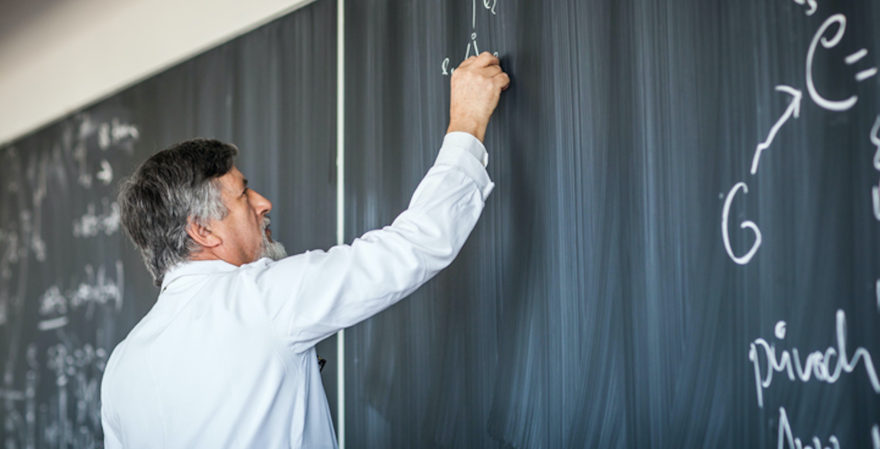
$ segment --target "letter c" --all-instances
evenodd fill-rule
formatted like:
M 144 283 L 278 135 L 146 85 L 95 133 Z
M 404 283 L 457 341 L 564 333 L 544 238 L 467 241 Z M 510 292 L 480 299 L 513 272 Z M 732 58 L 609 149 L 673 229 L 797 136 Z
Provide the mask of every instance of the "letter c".
M 825 109 L 833 111 L 845 111 L 853 107 L 859 99 L 854 95 L 844 100 L 837 101 L 824 98 L 817 90 L 814 86 L 812 65 L 817 47 L 820 42 L 824 48 L 829 49 L 836 46 L 843 37 L 846 27 L 846 17 L 842 14 L 836 14 L 831 16 L 822 24 L 813 38 L 808 50 L 806 64 L 806 81 L 808 90 L 811 98 L 816 104 Z M 822 37 L 833 24 L 839 24 L 837 32 L 829 39 Z

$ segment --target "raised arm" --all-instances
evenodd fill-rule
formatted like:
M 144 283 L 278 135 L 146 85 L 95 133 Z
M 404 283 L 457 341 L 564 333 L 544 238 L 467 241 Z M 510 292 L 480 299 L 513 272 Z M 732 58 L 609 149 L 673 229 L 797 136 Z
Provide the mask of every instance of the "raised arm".
M 396 218 L 390 226 L 364 234 L 349 245 L 338 245 L 327 251 L 312 251 L 277 262 L 265 271 L 264 285 L 272 284 L 285 273 L 298 273 L 294 287 L 274 315 L 276 324 L 297 350 L 305 350 L 338 330 L 351 326 L 383 310 L 414 291 L 451 263 L 460 250 L 479 218 L 486 198 L 494 186 L 485 169 L 486 151 L 481 142 L 502 90 L 507 88 L 509 80 L 490 53 L 467 59 L 452 75 L 450 122 L 448 132 L 435 163 L 417 187 L 408 208 Z

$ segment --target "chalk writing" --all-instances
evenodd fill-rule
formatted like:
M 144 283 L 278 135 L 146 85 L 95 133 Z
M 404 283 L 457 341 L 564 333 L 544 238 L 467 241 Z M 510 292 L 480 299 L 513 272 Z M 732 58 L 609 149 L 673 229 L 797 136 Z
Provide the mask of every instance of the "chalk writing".
M 121 309 L 123 299 L 124 277 L 123 263 L 118 260 L 115 263 L 116 281 L 107 278 L 104 266 L 98 267 L 97 274 L 91 265 L 85 265 L 86 278 L 86 282 L 80 282 L 74 292 L 68 295 L 69 302 L 72 307 L 77 307 L 94 303 L 99 304 L 106 304 L 112 301 L 117 310 Z
M 726 196 L 722 213 L 722 237 L 725 249 L 729 257 L 737 264 L 745 265 L 752 259 L 762 243 L 762 235 L 760 230 L 754 222 L 749 220 L 740 224 L 740 229 L 749 229 L 755 234 L 755 241 L 744 256 L 737 256 L 731 247 L 729 232 L 729 214 L 732 201 L 739 189 L 748 194 L 748 185 L 744 182 L 737 182 Z M 772 127 L 766 139 L 757 145 L 753 158 L 750 174 L 755 175 L 758 170 L 761 154 L 770 147 L 781 127 L 790 119 L 799 117 L 802 92 L 789 86 L 779 85 L 776 90 L 789 94 L 792 98 L 785 111 Z
M 104 185 L 108 185 L 113 179 L 113 173 L 112 168 L 106 160 L 102 160 L 100 163 L 100 169 L 96 176 Z
M 734 252 L 730 242 L 729 227 L 729 214 L 732 201 L 737 193 L 741 190 L 748 194 L 748 185 L 742 180 L 733 186 L 726 197 L 722 212 L 722 237 L 725 249 L 729 257 L 737 264 L 745 265 L 754 257 L 762 242 L 762 235 L 760 229 L 753 221 L 747 220 L 740 224 L 740 229 L 750 229 L 755 234 L 755 241 L 747 252 L 741 256 L 737 256 Z M 778 85 L 775 90 L 789 94 L 792 98 L 786 110 L 771 128 L 766 139 L 757 145 L 753 157 L 750 174 L 757 175 L 761 154 L 770 147 L 782 126 L 792 118 L 797 119 L 800 113 L 800 107 L 802 95 L 801 91 L 785 85 Z
M 816 0 L 794 0 L 795 3 L 801 5 L 807 5 L 808 9 L 805 11 L 806 15 L 810 16 L 814 14 L 817 10 L 818 6 Z
M 8 395 L 0 394 L 2 398 L 7 400 L 5 409 L 6 415 L 4 421 L 4 426 L 7 431 L 7 438 L 5 442 L 5 447 L 15 447 L 34 448 L 38 447 L 36 443 L 36 391 L 39 378 L 38 371 L 38 352 L 36 347 L 33 343 L 28 345 L 25 355 L 25 359 L 28 369 L 25 378 L 25 383 L 23 391 L 4 390 Z M 12 405 L 12 401 L 24 402 L 25 413 L 23 415 Z M 18 435 L 21 445 L 17 445 L 11 436 Z
M 839 439 L 834 434 L 830 435 L 827 439 L 831 446 L 824 446 L 821 439 L 815 435 L 810 441 L 811 445 L 803 442 L 800 438 L 794 437 L 786 410 L 782 407 L 779 408 L 779 419 L 777 445 L 777 449 L 840 449 Z M 880 426 L 875 424 L 871 430 L 872 449 L 880 449 Z
M 824 21 L 813 36 L 807 51 L 805 66 L 805 79 L 809 96 L 816 105 L 831 111 L 845 111 L 850 109 L 858 102 L 858 96 L 854 94 L 842 100 L 833 100 L 825 97 L 816 86 L 813 77 L 813 69 L 816 53 L 820 45 L 826 49 L 832 49 L 840 43 L 846 31 L 846 17 L 842 14 L 834 14 Z M 748 193 L 749 189 L 745 181 L 739 181 L 728 191 L 722 210 L 722 238 L 725 250 L 730 259 L 740 265 L 748 264 L 756 254 L 762 242 L 762 233 L 754 221 L 748 220 L 740 224 L 740 229 L 753 231 L 755 241 L 744 255 L 739 256 L 734 252 L 730 242 L 729 223 L 729 215 L 733 199 L 738 192 Z M 765 140 L 758 144 L 754 153 L 750 170 L 752 177 L 757 174 L 762 154 L 769 149 L 783 125 L 792 119 L 799 118 L 802 92 L 790 86 L 778 85 L 775 89 L 789 94 L 792 98 L 784 113 L 776 120 Z M 844 63 L 851 66 L 860 62 L 868 55 L 868 51 L 863 48 L 850 54 L 844 58 Z M 872 198 L 875 217 L 880 221 L 880 185 L 872 187 Z M 856 81 L 861 82 L 871 78 L 877 74 L 877 67 L 860 70 L 855 76 Z M 880 117 L 871 134 L 872 141 L 879 150 L 875 158 L 875 167 L 880 167 L 880 141 L 877 137 Z M 813 14 L 818 6 L 816 2 L 807 0 L 809 8 L 807 15 Z M 806 0 L 794 0 L 799 4 L 804 5 Z
M 93 172 L 94 164 L 89 164 L 88 144 L 93 137 L 96 141 L 98 149 L 104 152 L 114 149 L 120 149 L 132 154 L 134 145 L 139 138 L 139 128 L 132 124 L 123 122 L 118 119 L 114 118 L 108 122 L 96 123 L 86 114 L 82 114 L 78 117 L 80 121 L 77 138 L 69 137 L 64 140 L 71 140 L 72 149 L 71 155 L 75 162 L 78 172 L 77 181 L 82 187 L 91 188 L 95 178 L 104 185 L 109 185 L 113 179 L 113 172 L 111 164 L 105 159 L 101 159 L 97 165 L 97 170 Z
M 754 175 L 758 172 L 758 166 L 761 154 L 771 145 L 780 128 L 792 117 L 796 119 L 799 117 L 802 92 L 789 86 L 779 85 L 775 90 L 787 93 L 792 96 L 789 106 L 784 113 L 774 125 L 771 130 L 765 141 L 759 143 L 754 154 L 751 169 L 751 174 Z
M 779 425 L 777 449 L 839 449 L 840 447 L 838 438 L 834 435 L 828 436 L 828 441 L 832 446 L 824 446 L 819 438 L 815 436 L 812 439 L 812 445 L 805 444 L 798 438 L 794 437 L 791 428 L 785 409 L 780 406 L 779 413 Z
M 872 128 L 870 135 L 870 140 L 872 144 L 876 149 L 873 160 L 873 165 L 876 171 L 880 171 L 880 115 L 878 115 Z
M 0 184 L 5 207 L 0 224 L 0 319 L 3 360 L 0 364 L 0 424 L 3 429 L 0 446 L 20 448 L 53 447 L 101 447 L 99 388 L 102 371 L 108 355 L 102 345 L 114 342 L 112 319 L 106 322 L 107 315 L 120 312 L 124 299 L 124 268 L 121 259 L 106 264 L 88 263 L 87 254 L 52 253 L 61 236 L 55 233 L 42 235 L 42 224 L 61 218 L 60 226 L 70 226 L 73 237 L 90 238 L 117 235 L 120 227 L 118 207 L 108 195 L 84 202 L 82 211 L 69 216 L 65 206 L 49 216 L 43 212 L 50 202 L 94 196 L 79 189 L 101 189 L 109 194 L 116 179 L 115 164 L 132 154 L 139 135 L 138 127 L 121 119 L 95 120 L 87 113 L 81 113 L 59 124 L 61 136 L 45 151 L 23 153 L 10 146 L 0 153 L 0 162 L 5 168 Z M 56 273 L 56 260 L 77 269 L 68 275 Z M 117 251 L 112 243 L 106 250 L 101 260 Z M 36 263 L 53 260 L 53 267 L 40 266 Z
M 762 338 L 757 338 L 749 345 L 749 359 L 753 364 L 758 406 L 763 408 L 763 391 L 771 386 L 775 372 L 785 373 L 790 381 L 808 382 L 812 379 L 830 384 L 835 383 L 843 373 L 853 373 L 861 362 L 866 378 L 875 392 L 880 394 L 880 382 L 870 353 L 864 347 L 857 347 L 850 357 L 846 344 L 846 325 L 845 314 L 841 309 L 836 312 L 836 346 L 830 346 L 823 351 L 817 350 L 810 353 L 802 360 L 797 348 L 778 352 L 775 344 L 769 343 Z M 775 328 L 775 336 L 780 342 L 785 339 L 785 323 L 780 321 Z
M 497 2 L 497 0 L 483 0 L 483 6 L 491 12 L 491 14 L 495 15 L 496 13 L 495 9 Z
M 64 327 L 69 323 L 69 318 L 65 316 L 39 321 L 37 325 L 38 330 L 43 331 L 47 331 L 56 329 Z
M 879 278 L 876 282 L 875 289 L 877 308 L 879 312 L 880 310 L 880 279 Z
M 28 244 L 30 251 L 38 261 L 45 261 L 46 255 L 46 246 L 38 232 L 39 228 L 34 225 L 33 213 L 28 210 L 22 210 L 20 213 L 20 219 L 22 227 L 29 235 Z
M 120 227 L 120 212 L 118 204 L 104 198 L 102 201 L 102 213 L 96 214 L 94 203 L 89 203 L 86 207 L 87 211 L 83 216 L 75 220 L 73 224 L 73 237 L 93 237 L 99 234 L 110 235 L 116 233 Z
M 83 187 L 90 188 L 92 184 L 92 179 L 93 177 L 89 169 L 87 161 L 87 147 L 84 141 L 78 141 L 72 151 L 71 155 L 76 163 L 78 170 L 77 182 Z
M 878 115 L 871 129 L 869 138 L 871 143 L 875 149 L 873 159 L 873 166 L 876 171 L 880 172 L 880 115 Z M 872 187 L 871 192 L 874 218 L 880 222 L 880 180 L 878 180 L 878 184 Z M 875 288 L 875 297 L 877 310 L 880 312 L 880 279 L 877 278 Z
M 135 125 L 127 123 L 122 123 L 119 119 L 113 118 L 110 123 L 103 123 L 98 127 L 97 140 L 99 148 L 106 151 L 113 146 L 121 144 L 130 144 L 125 147 L 131 149 L 130 143 L 139 139 L 139 130 Z
M 855 76 L 856 81 L 860 82 L 869 79 L 877 74 L 877 67 L 872 67 L 858 72 Z M 852 65 L 859 61 L 868 54 L 867 50 L 863 48 L 856 52 L 846 57 L 845 61 L 847 65 Z
M 41 297 L 39 301 L 40 306 L 39 309 L 39 313 L 43 315 L 59 314 L 63 314 L 67 313 L 67 301 L 66 299 L 57 286 L 51 286 Z
M 736 183 L 726 197 L 722 214 L 722 236 L 725 249 L 732 260 L 738 264 L 744 265 L 748 263 L 758 250 L 762 242 L 762 235 L 759 228 L 753 221 L 747 220 L 740 224 L 741 229 L 751 229 L 755 235 L 755 240 L 748 252 L 742 256 L 736 256 L 731 246 L 728 228 L 729 213 L 732 202 L 737 192 L 741 189 L 744 193 L 748 193 L 748 186 L 743 182 Z
M 105 368 L 108 355 L 106 350 L 88 343 L 76 346 L 69 338 L 62 338 L 62 342 L 49 347 L 47 351 L 47 367 L 53 372 L 56 389 L 48 403 L 55 417 L 43 430 L 43 440 L 52 443 L 51 447 L 66 447 L 71 444 L 75 447 L 94 447 L 99 440 L 101 424 L 99 395 L 101 374 Z
M 870 140 L 872 144 L 876 149 L 873 160 L 873 165 L 876 170 L 880 172 L 880 115 L 878 115 L 872 128 L 870 135 Z M 880 222 L 880 181 L 878 181 L 878 185 L 872 187 L 872 197 L 874 217 Z
M 815 54 L 820 43 L 826 49 L 834 48 L 840 43 L 846 31 L 846 17 L 842 14 L 836 14 L 829 17 L 820 27 L 812 40 L 807 54 L 806 69 L 806 82 L 811 99 L 822 108 L 833 111 L 845 111 L 852 108 L 858 102 L 858 96 L 854 95 L 842 100 L 831 100 L 823 96 L 816 87 L 813 78 L 813 65 Z M 855 76 L 856 81 L 861 82 L 865 81 L 876 75 L 877 71 L 876 66 L 858 72 Z M 862 59 L 867 54 L 867 50 L 862 49 L 844 58 L 844 62 L 849 65 L 854 64 Z M 826 37 L 827 32 L 836 26 L 836 30 L 830 38 Z
M 763 408 L 765 391 L 771 387 L 775 374 L 782 373 L 792 382 L 808 383 L 812 380 L 829 384 L 835 384 L 843 374 L 851 374 L 865 379 L 876 394 L 880 394 L 880 385 L 871 353 L 865 347 L 857 347 L 850 352 L 847 347 L 846 318 L 843 310 L 837 310 L 835 317 L 835 343 L 822 350 L 814 350 L 802 358 L 798 348 L 784 349 L 776 347 L 786 340 L 787 326 L 785 321 L 778 321 L 774 328 L 775 341 L 771 343 L 760 337 L 749 344 L 748 356 L 752 365 L 758 407 Z M 816 84 L 813 74 L 818 51 L 822 49 L 830 50 L 840 45 L 846 32 L 847 21 L 843 14 L 834 14 L 824 20 L 813 36 L 807 50 L 804 70 L 806 89 L 813 103 L 828 111 L 841 112 L 853 109 L 860 97 L 854 93 L 843 99 L 828 98 Z M 722 237 L 727 254 L 737 264 L 745 265 L 754 257 L 762 242 L 760 230 L 753 221 L 745 221 L 740 225 L 740 229 L 751 230 L 755 235 L 755 241 L 745 255 L 737 256 L 732 250 L 729 239 L 728 223 L 731 204 L 735 196 L 741 191 L 745 194 L 749 193 L 748 185 L 741 180 L 730 189 L 722 209 Z M 816 435 L 805 441 L 795 436 L 785 408 L 779 407 L 778 449 L 840 449 L 840 442 L 835 434 L 823 439 Z M 777 86 L 777 90 L 790 94 L 792 98 L 787 109 L 774 124 L 765 140 L 758 145 L 753 156 L 750 172 L 752 176 L 757 174 L 762 154 L 771 147 L 777 134 L 786 122 L 799 117 L 802 92 L 789 86 Z M 853 77 L 858 84 L 876 76 L 878 68 L 862 66 L 870 52 L 861 47 L 844 57 L 843 62 L 857 71 Z M 880 172 L 880 115 L 871 129 L 870 138 L 875 151 L 873 165 Z M 880 221 L 880 184 L 871 188 L 874 217 Z M 870 429 L 874 449 L 880 449 L 880 428 L 876 424 Z M 794 0 L 798 5 L 808 5 L 807 16 L 816 12 L 819 4 L 810 0 Z M 877 310 L 880 311 L 880 280 L 876 281 Z
M 487 11 L 492 15 L 496 15 L 497 0 L 480 0 L 483 8 L 478 8 L 477 0 L 471 0 L 472 4 L 472 13 L 471 30 L 462 61 L 472 56 L 476 56 L 480 54 L 480 49 L 477 40 L 477 23 L 476 21 L 478 9 Z M 445 76 L 450 75 L 454 72 L 455 68 L 450 66 L 450 58 L 446 57 L 441 61 L 441 73 Z M 494 52 L 496 56 L 499 54 Z
M 63 292 L 58 286 L 52 285 L 39 297 L 39 315 L 43 318 L 38 324 L 38 329 L 45 331 L 57 329 L 66 326 L 69 322 L 68 313 L 79 308 L 86 308 L 86 315 L 90 316 L 95 306 L 112 305 L 116 310 L 120 310 L 123 302 L 124 282 L 124 270 L 122 262 L 118 260 L 115 263 L 115 279 L 110 279 L 103 265 L 96 270 L 89 264 L 84 267 L 85 279 Z
M 12 276 L 12 272 L 11 268 L 18 262 L 21 255 L 22 249 L 19 245 L 18 232 L 5 232 L 0 229 L 0 278 L 4 279 L 8 279 Z

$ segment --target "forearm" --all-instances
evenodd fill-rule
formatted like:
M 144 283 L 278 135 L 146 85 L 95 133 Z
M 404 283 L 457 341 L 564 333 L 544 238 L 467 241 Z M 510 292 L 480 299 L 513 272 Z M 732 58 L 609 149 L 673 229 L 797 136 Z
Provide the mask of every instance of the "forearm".
M 308 301 L 308 306 L 299 308 L 293 316 L 292 329 L 294 338 L 307 346 L 332 332 L 355 324 L 383 310 L 414 291 L 451 263 L 462 247 L 481 214 L 486 199 L 494 186 L 477 154 L 486 150 L 471 136 L 447 136 L 435 163 L 417 187 L 408 207 L 391 225 L 365 234 L 350 245 L 339 245 L 326 252 L 318 251 L 303 255 L 308 271 L 295 301 Z

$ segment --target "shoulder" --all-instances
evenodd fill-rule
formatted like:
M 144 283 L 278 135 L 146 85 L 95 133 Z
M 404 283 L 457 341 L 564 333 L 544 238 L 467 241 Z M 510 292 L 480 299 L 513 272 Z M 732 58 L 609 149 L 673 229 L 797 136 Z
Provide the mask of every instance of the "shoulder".
M 125 356 L 127 341 L 123 339 L 112 351 L 105 365 L 101 383 L 101 390 L 102 404 L 106 404 L 109 398 L 113 396 L 113 392 L 118 374 L 119 368 L 122 360 Z
M 243 278 L 258 285 L 261 290 L 270 290 L 279 285 L 288 287 L 299 283 L 309 267 L 314 261 L 314 256 L 323 251 L 306 251 L 306 252 L 281 259 L 276 261 L 266 258 L 262 258 L 254 262 L 242 266 L 234 274 L 238 279 Z

